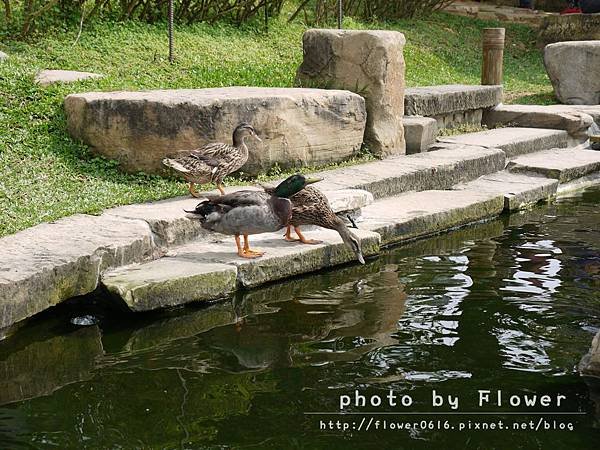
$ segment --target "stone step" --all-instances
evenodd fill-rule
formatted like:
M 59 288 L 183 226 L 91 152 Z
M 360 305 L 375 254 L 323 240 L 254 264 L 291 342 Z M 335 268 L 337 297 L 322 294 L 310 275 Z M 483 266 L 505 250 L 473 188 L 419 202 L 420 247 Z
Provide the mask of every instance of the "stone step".
M 486 110 L 483 115 L 482 123 L 491 128 L 499 126 L 524 127 L 565 130 L 575 138 L 582 138 L 587 139 L 587 131 L 594 120 L 593 116 L 585 112 L 585 109 L 580 110 L 564 105 L 554 105 L 550 106 L 536 105 L 498 105 L 497 107 Z M 593 112 L 591 108 L 586 111 Z
M 513 158 L 519 155 L 530 153 L 553 148 L 563 148 L 568 146 L 569 142 L 569 136 L 567 132 L 563 130 L 554 130 L 535 128 L 519 128 L 507 127 L 478 132 L 438 138 L 439 142 L 448 144 L 471 145 L 488 148 L 498 148 L 505 152 L 507 158 Z
M 523 174 L 513 173 L 506 171 L 503 171 L 484 176 L 471 182 L 455 186 L 454 189 L 459 190 L 468 190 L 503 195 L 504 201 L 504 211 L 507 212 L 524 209 L 541 201 L 546 201 L 556 195 L 559 183 L 558 180 L 552 179 L 530 174 Z
M 405 94 L 405 116 L 422 116 L 436 118 L 439 128 L 449 128 L 463 123 L 474 124 L 480 124 L 483 112 L 487 108 L 494 107 L 502 102 L 503 91 L 502 86 L 456 85 L 440 85 L 423 87 L 407 88 Z
M 473 180 L 483 175 L 496 172 L 504 169 L 506 161 L 504 152 L 498 149 L 480 147 L 469 145 L 448 145 L 447 148 L 441 148 L 435 152 L 425 153 L 395 157 L 354 166 L 319 172 L 312 174 L 325 179 L 317 185 L 322 189 L 328 190 L 349 189 L 362 189 L 371 192 L 375 199 L 396 195 L 404 192 L 437 189 L 447 189 L 458 183 Z
M 518 157 L 514 159 L 508 164 L 507 169 L 512 172 L 531 173 L 536 173 L 549 178 L 557 179 L 560 183 L 564 183 L 587 176 L 596 172 L 600 171 L 600 151 L 596 151 L 588 149 L 583 146 L 566 149 L 552 149 Z
M 355 260 L 354 254 L 344 245 L 337 232 L 319 229 L 308 233 L 311 238 L 323 240 L 323 244 L 307 245 L 283 241 L 283 232 L 250 236 L 250 243 L 253 250 L 267 251 L 263 257 L 256 259 L 245 259 L 237 256 L 234 238 L 219 236 L 223 239 L 210 242 L 196 242 L 176 248 L 173 256 L 144 264 L 129 266 L 106 272 L 102 277 L 102 282 L 111 292 L 119 297 L 134 311 L 150 310 L 194 301 L 220 298 L 237 287 L 254 287 L 265 283 L 346 263 Z M 364 256 L 371 256 L 379 253 L 379 235 L 365 230 L 354 230 L 359 238 Z M 169 286 L 164 286 L 167 279 Z
M 233 238 L 213 236 L 213 242 L 195 242 L 173 249 L 173 256 L 143 264 L 137 264 L 103 273 L 102 283 L 135 311 L 149 310 L 196 301 L 220 298 L 237 288 L 247 288 L 353 261 L 355 257 L 343 243 L 337 233 L 330 230 L 315 229 L 306 231 L 307 237 L 323 240 L 322 244 L 312 245 L 285 242 L 282 238 L 283 232 L 251 236 L 251 248 L 267 252 L 262 258 L 248 260 L 237 256 Z M 359 230 L 353 230 L 361 241 L 363 253 L 367 256 L 379 254 L 380 246 L 422 237 L 499 215 L 503 210 L 520 208 L 532 203 L 546 199 L 556 191 L 557 181 L 538 177 L 503 172 L 460 185 L 454 190 L 436 190 L 407 193 L 379 200 L 364 208 Z

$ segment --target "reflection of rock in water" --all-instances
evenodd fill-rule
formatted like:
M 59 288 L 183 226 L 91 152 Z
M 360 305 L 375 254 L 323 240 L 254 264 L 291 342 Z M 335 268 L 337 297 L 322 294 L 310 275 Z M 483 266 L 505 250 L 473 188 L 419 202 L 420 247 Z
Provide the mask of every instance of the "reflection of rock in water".
M 41 396 L 48 395 L 66 385 L 91 378 L 96 359 L 103 354 L 100 332 L 96 325 L 78 330 L 69 334 L 31 343 L 25 347 L 8 355 L 5 359 L 0 360 L 0 404 L 5 404 Z

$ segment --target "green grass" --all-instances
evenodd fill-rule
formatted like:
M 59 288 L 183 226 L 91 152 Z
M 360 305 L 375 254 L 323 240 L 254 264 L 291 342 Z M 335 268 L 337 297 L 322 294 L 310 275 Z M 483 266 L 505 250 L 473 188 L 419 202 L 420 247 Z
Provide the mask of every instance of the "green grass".
M 97 213 L 108 207 L 184 194 L 187 186 L 180 181 L 141 174 L 132 175 L 120 172 L 114 162 L 92 156 L 84 145 L 73 141 L 67 133 L 62 103 L 68 93 L 100 90 L 194 88 L 241 85 L 270 86 L 292 86 L 296 69 L 301 60 L 301 36 L 306 27 L 300 23 L 288 24 L 281 19 L 271 21 L 269 33 L 250 25 L 239 28 L 224 24 L 213 26 L 201 24 L 176 28 L 176 61 L 173 65 L 166 60 L 167 50 L 165 26 L 136 23 L 107 23 L 85 24 L 80 40 L 74 45 L 77 29 L 47 31 L 26 42 L 4 40 L 0 48 L 10 55 L 10 60 L 0 64 L 0 228 L 0 237 L 33 225 L 76 213 Z M 428 19 L 385 24 L 365 24 L 350 20 L 345 23 L 347 28 L 383 28 L 403 31 L 406 36 L 407 82 L 408 86 L 455 83 L 479 83 L 480 53 L 479 43 L 482 28 L 499 24 L 441 14 L 437 14 Z M 523 26 L 507 25 L 507 45 L 505 65 L 507 97 L 511 100 L 550 101 L 551 88 L 543 67 L 541 54 L 535 47 L 535 31 Z M 34 85 L 32 81 L 36 72 L 44 67 L 98 72 L 107 75 L 104 79 L 44 88 Z

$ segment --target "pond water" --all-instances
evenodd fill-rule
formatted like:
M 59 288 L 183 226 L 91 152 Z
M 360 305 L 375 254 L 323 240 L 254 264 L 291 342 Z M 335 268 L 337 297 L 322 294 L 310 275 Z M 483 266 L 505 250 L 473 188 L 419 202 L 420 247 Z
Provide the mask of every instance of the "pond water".
M 132 315 L 113 307 L 107 310 L 101 293 L 37 316 L 13 336 L 0 343 L 0 448 L 142 448 L 195 449 L 382 448 L 583 449 L 598 448 L 600 413 L 598 392 L 577 375 L 576 366 L 600 324 L 600 189 L 592 189 L 531 210 L 392 249 L 364 266 L 350 266 L 265 287 L 207 307 L 188 307 L 161 313 Z M 479 406 L 478 390 L 491 390 L 490 401 Z M 442 406 L 432 405 L 433 389 L 446 400 Z M 535 406 L 524 406 L 524 396 L 539 395 Z M 551 406 L 539 405 L 540 395 L 550 395 Z M 447 403 L 449 394 L 460 402 L 454 410 Z M 517 407 L 507 403 L 513 394 L 521 401 Z M 346 431 L 336 429 L 338 422 L 354 428 Z M 351 414 L 339 415 L 341 401 Z M 495 405 L 498 389 L 502 394 L 502 405 Z M 397 405 L 389 406 L 390 390 Z M 406 430 L 406 422 L 418 425 Z

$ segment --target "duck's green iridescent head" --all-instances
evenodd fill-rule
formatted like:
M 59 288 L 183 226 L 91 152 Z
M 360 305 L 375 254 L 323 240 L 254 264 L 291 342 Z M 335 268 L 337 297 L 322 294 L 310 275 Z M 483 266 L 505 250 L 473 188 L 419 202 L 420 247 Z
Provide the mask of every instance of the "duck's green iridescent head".
M 288 198 L 299 192 L 306 186 L 317 182 L 323 180 L 319 178 L 308 178 L 300 174 L 296 174 L 289 177 L 278 185 L 275 189 L 274 195 L 281 198 Z

